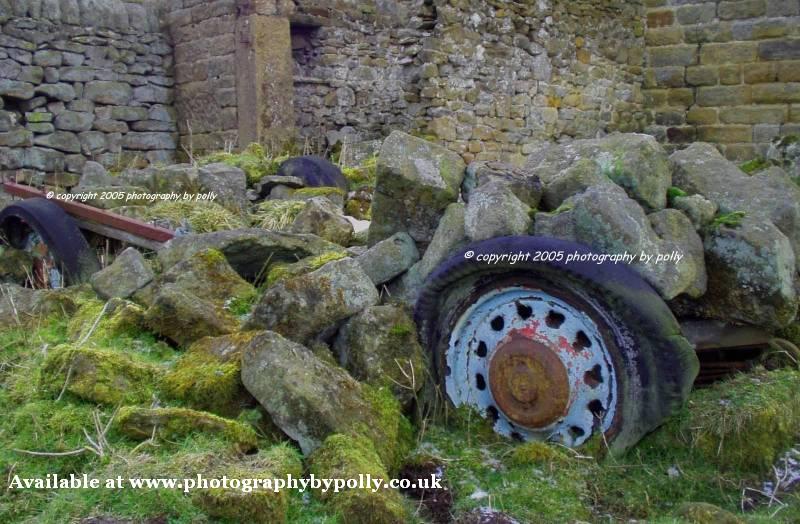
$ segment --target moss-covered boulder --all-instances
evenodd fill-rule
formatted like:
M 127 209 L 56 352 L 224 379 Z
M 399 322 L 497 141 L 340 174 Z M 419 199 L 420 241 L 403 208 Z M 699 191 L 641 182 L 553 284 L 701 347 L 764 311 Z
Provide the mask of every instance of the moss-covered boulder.
M 360 436 L 334 434 L 325 439 L 324 443 L 309 457 L 309 471 L 319 478 L 356 479 L 368 475 L 374 480 L 388 481 L 388 474 L 370 440 Z M 385 488 L 381 485 L 379 489 L 371 488 L 346 488 L 338 492 L 330 491 L 317 495 L 347 522 L 371 524 L 407 523 L 412 516 L 402 497 L 397 491 Z
M 192 498 L 193 502 L 204 510 L 209 516 L 220 519 L 225 519 L 235 522 L 248 522 L 269 524 L 287 521 L 288 497 L 288 489 L 277 490 L 266 488 L 252 489 L 243 486 L 237 487 L 200 489 L 193 493 Z M 245 479 L 286 478 L 289 474 L 294 478 L 301 478 L 303 471 L 303 466 L 298 452 L 287 445 L 279 444 L 245 457 L 235 464 L 224 467 L 215 472 L 217 478 L 224 476 L 230 479 Z
M 162 372 L 158 367 L 136 361 L 119 352 L 96 349 L 78 348 L 67 345 L 54 348 L 49 351 L 40 372 L 40 388 L 45 395 L 58 396 L 64 391 L 85 400 L 105 405 L 133 404 L 150 402 L 157 382 Z
M 563 144 L 559 143 L 547 143 L 529 155 L 525 165 L 525 171 L 540 178 L 545 187 L 545 199 L 547 200 L 549 186 L 562 184 L 563 177 L 574 177 L 576 173 L 570 173 L 569 168 L 582 159 L 589 159 L 597 165 L 601 175 L 624 189 L 628 194 L 648 211 L 656 211 L 665 208 L 667 190 L 671 184 L 672 175 L 668 158 L 664 149 L 651 135 L 627 133 L 610 135 L 599 139 L 582 139 Z M 581 190 L 581 183 L 575 184 L 563 184 L 559 192 L 562 198 L 570 196 L 565 189 L 571 186 L 576 192 Z
M 290 229 L 294 233 L 309 233 L 339 245 L 347 246 L 350 242 L 354 233 L 353 225 L 342 213 L 341 207 L 334 204 L 325 197 L 313 197 L 308 200 L 303 209 L 295 218 Z
M 369 307 L 351 319 L 341 327 L 334 344 L 334 350 L 340 362 L 350 373 L 356 379 L 374 386 L 389 388 L 405 408 L 409 407 L 424 384 L 427 377 L 427 360 L 418 340 L 416 326 L 408 314 L 401 308 L 389 305 Z
M 113 297 L 122 298 L 127 298 L 150 282 L 154 278 L 154 274 L 148 263 L 137 249 L 129 247 L 117 256 L 113 263 L 91 276 L 90 281 L 93 289 L 101 298 L 108 299 Z
M 595 161 L 589 158 L 582 158 L 577 160 L 571 165 L 550 179 L 543 192 L 542 209 L 547 210 L 555 210 L 570 197 L 579 193 L 593 186 L 614 184 L 602 171 L 601 166 Z
M 383 143 L 378 159 L 376 184 L 372 206 L 372 221 L 369 231 L 369 244 L 372 245 L 400 231 L 405 231 L 418 243 L 428 245 L 446 207 L 458 199 L 466 165 L 459 155 L 439 145 L 395 130 Z
M 695 394 L 693 401 L 680 420 L 689 444 L 707 461 L 714 463 L 727 470 L 748 471 L 759 474 L 767 473 L 779 455 L 795 443 L 800 422 L 800 373 L 795 369 L 782 369 L 768 372 L 758 368 L 752 375 L 740 375 L 728 381 L 718 383 Z
M 280 281 L 299 276 L 315 271 L 328 263 L 348 257 L 348 252 L 344 251 L 332 251 L 316 256 L 308 257 L 294 263 L 285 263 L 272 265 L 265 280 L 265 285 L 270 286 Z
M 705 260 L 708 273 L 708 283 L 706 295 L 694 301 L 680 301 L 674 306 L 678 314 L 717 319 L 735 323 L 746 323 L 775 328 L 784 327 L 794 320 L 800 299 L 794 284 L 796 268 L 796 259 L 789 240 L 770 222 L 757 218 L 745 217 L 738 226 L 721 226 L 707 233 L 704 240 Z
M 316 198 L 323 198 L 327 200 L 340 211 L 344 206 L 344 201 L 347 194 L 345 190 L 337 187 L 307 187 L 294 190 L 290 197 L 291 200 L 306 201 L 306 202 Z
M 182 346 L 186 346 L 199 339 L 208 336 L 217 336 L 234 332 L 238 329 L 239 323 L 236 318 L 222 307 L 205 300 L 183 290 L 177 284 L 165 284 L 159 288 L 151 306 L 147 310 L 145 314 L 146 325 L 155 332 L 169 339 Z
M 675 516 L 691 524 L 745 524 L 744 520 L 729 512 L 715 505 L 702 502 L 687 502 L 680 505 L 675 512 Z
M 148 286 L 136 295 L 136 299 L 147 304 L 151 304 L 161 287 L 167 284 L 172 284 L 182 291 L 193 295 L 220 307 L 228 305 L 237 301 L 246 300 L 255 295 L 255 289 L 232 268 L 223 254 L 215 249 L 205 249 L 192 254 L 186 259 L 176 264 L 160 275 Z
M 122 299 L 114 298 L 104 302 L 94 299 L 90 299 L 82 302 L 78 310 L 70 318 L 67 329 L 67 333 L 71 341 L 97 342 L 101 344 L 110 338 L 128 335 L 135 336 L 144 326 L 144 309 L 132 302 Z
M 411 432 L 410 424 L 401 414 L 399 404 L 388 391 L 371 388 L 356 381 L 343 369 L 320 360 L 308 349 L 273 332 L 258 332 L 244 349 L 242 367 L 242 380 L 249 392 L 262 404 L 274 421 L 288 436 L 297 441 L 304 453 L 308 454 L 320 446 L 324 439 L 334 433 L 363 434 L 372 440 L 383 463 L 391 469 L 397 466 L 408 449 Z
M 255 432 L 249 425 L 233 420 L 227 419 L 205 412 L 182 408 L 149 408 L 130 406 L 124 406 L 117 415 L 116 422 L 121 432 L 132 439 L 143 440 L 156 436 L 169 440 L 181 439 L 193 433 L 209 433 L 222 437 L 234 445 L 237 450 L 244 452 L 256 449 L 258 442 L 258 438 Z
M 222 252 L 232 267 L 247 280 L 252 281 L 264 272 L 266 265 L 283 262 L 294 262 L 305 257 L 318 255 L 330 251 L 340 251 L 341 247 L 313 235 L 295 234 L 252 228 L 177 237 L 168 242 L 158 253 L 158 259 L 165 271 L 196 253 L 211 248 Z
M 173 369 L 166 374 L 161 383 L 161 390 L 167 398 L 178 400 L 194 408 L 208 411 L 227 416 L 235 416 L 253 399 L 244 388 L 241 379 L 241 350 L 254 336 L 256 332 L 244 332 L 218 337 L 209 337 L 203 338 L 192 344 L 186 352 L 175 364 Z
M 328 263 L 316 271 L 280 282 L 270 287 L 261 297 L 245 326 L 248 329 L 269 329 L 302 343 L 307 343 L 316 338 L 332 332 L 343 321 L 367 307 L 378 303 L 379 296 L 374 284 L 355 260 L 348 258 Z

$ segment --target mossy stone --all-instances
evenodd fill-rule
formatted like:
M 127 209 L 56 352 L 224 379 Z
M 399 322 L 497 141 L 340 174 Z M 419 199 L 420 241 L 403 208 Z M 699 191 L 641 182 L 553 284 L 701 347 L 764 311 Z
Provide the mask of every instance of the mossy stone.
M 40 388 L 49 395 L 58 396 L 62 390 L 85 400 L 107 405 L 132 404 L 151 402 L 156 383 L 162 371 L 154 366 L 137 362 L 118 352 L 96 349 L 78 348 L 66 345 L 50 349 L 40 372 Z
M 320 478 L 358 479 L 360 475 L 369 475 L 374 479 L 388 480 L 388 475 L 371 441 L 363 436 L 334 434 L 328 437 L 321 446 L 309 458 L 309 471 Z M 330 491 L 318 495 L 323 500 L 347 522 L 377 524 L 401 523 L 408 522 L 410 516 L 401 496 L 397 491 L 382 488 L 374 492 L 370 489 L 352 489 L 348 488 L 337 493 Z
M 119 412 L 116 419 L 117 425 L 125 435 L 138 440 L 142 440 L 157 436 L 169 440 L 181 439 L 193 433 L 209 433 L 217 435 L 232 443 L 239 452 L 247 452 L 257 448 L 258 438 L 255 432 L 249 425 L 233 420 L 227 419 L 205 412 L 182 408 L 149 408 L 130 406 L 124 406 Z

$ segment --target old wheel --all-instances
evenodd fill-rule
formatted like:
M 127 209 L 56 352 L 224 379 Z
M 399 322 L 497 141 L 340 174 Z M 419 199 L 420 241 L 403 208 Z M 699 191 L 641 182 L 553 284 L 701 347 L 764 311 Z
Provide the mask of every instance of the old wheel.
M 74 220 L 55 204 L 43 198 L 36 198 L 15 203 L 3 209 L 0 213 L 0 228 L 3 240 L 13 247 L 27 251 L 34 257 L 32 274 L 38 286 L 55 287 L 86 281 L 99 268 L 99 262 Z
M 661 423 L 685 399 L 699 368 L 693 348 L 680 334 L 678 324 L 660 297 L 633 271 L 625 266 L 611 264 L 519 261 L 487 265 L 463 254 L 538 252 L 591 253 L 585 246 L 554 239 L 535 237 L 506 237 L 473 244 L 440 266 L 429 279 L 417 305 L 416 316 L 423 339 L 432 350 L 433 366 L 450 402 L 470 406 L 493 421 L 496 432 L 522 440 L 551 440 L 570 446 L 580 446 L 593 435 L 602 433 L 613 452 L 623 451 Z

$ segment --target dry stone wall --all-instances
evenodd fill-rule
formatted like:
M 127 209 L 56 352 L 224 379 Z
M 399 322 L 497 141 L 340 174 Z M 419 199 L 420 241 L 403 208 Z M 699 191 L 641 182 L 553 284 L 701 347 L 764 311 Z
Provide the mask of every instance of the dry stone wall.
M 172 45 L 160 28 L 156 5 L 148 0 L 139 2 L 115 0 L 0 0 L 0 170 L 27 177 L 40 177 L 42 173 L 57 174 L 44 182 L 53 184 L 73 185 L 87 160 L 96 160 L 110 167 L 134 164 L 172 161 L 177 145 L 172 70 Z
M 487 0 L 417 1 L 390 2 L 300 1 L 292 33 L 296 66 L 294 99 L 301 135 L 315 142 L 334 141 L 349 133 L 355 141 L 385 136 L 389 130 L 398 128 L 433 137 L 467 159 L 518 159 L 535 141 L 565 137 L 592 137 L 606 132 L 639 130 L 646 124 L 647 114 L 642 110 L 641 77 L 643 61 L 644 11 L 640 3 L 611 0 L 588 2 L 545 0 L 534 2 L 510 2 Z
M 648 66 L 644 80 L 646 105 L 651 108 L 653 124 L 645 129 L 673 147 L 680 147 L 695 141 L 715 142 L 730 159 L 746 160 L 765 153 L 770 142 L 776 137 L 800 132 L 800 0 L 647 0 L 647 28 Z

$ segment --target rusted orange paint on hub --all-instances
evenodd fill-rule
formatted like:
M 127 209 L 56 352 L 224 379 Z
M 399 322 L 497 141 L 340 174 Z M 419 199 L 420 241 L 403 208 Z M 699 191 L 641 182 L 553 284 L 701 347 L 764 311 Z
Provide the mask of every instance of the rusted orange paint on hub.
M 567 370 L 558 355 L 546 345 L 524 336 L 512 335 L 509 339 L 498 346 L 492 356 L 489 366 L 489 383 L 492 394 L 498 408 L 511 420 L 515 423 L 528 428 L 542 428 L 550 425 L 566 414 L 569 403 L 570 390 Z

